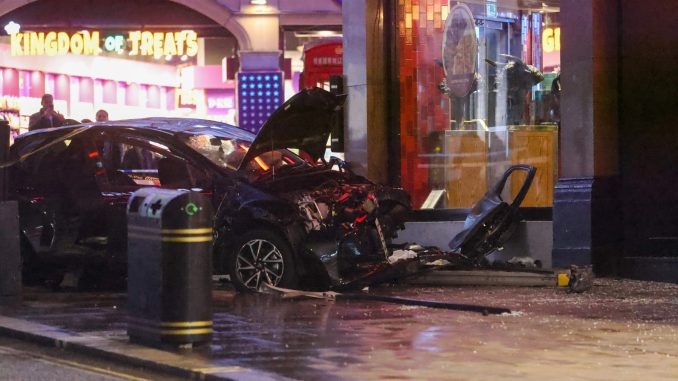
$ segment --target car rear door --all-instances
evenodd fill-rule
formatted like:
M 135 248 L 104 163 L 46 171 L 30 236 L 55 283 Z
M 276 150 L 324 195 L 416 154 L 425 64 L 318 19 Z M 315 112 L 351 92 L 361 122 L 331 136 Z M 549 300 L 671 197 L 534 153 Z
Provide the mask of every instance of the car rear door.
M 112 127 L 96 136 L 95 143 L 101 159 L 101 164 L 103 197 L 107 207 L 107 213 L 111 222 L 109 229 L 109 253 L 114 256 L 126 254 L 126 209 L 129 198 L 133 192 L 143 187 L 158 187 L 170 189 L 211 189 L 211 180 L 206 170 L 200 168 L 172 147 L 171 139 L 156 137 L 140 132 L 138 134 L 128 130 L 124 131 Z

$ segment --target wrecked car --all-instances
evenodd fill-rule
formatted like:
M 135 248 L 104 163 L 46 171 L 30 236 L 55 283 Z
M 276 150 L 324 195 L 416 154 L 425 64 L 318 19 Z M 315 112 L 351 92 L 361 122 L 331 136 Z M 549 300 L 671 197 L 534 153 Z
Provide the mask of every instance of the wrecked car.
M 257 290 L 265 283 L 282 287 L 337 288 L 368 277 L 386 262 L 390 243 L 411 207 L 408 194 L 401 189 L 378 185 L 354 173 L 338 158 L 323 159 L 333 119 L 344 99 L 317 88 L 304 90 L 291 98 L 273 113 L 256 136 L 234 126 L 207 120 L 172 118 L 152 118 L 94 123 L 35 131 L 19 136 L 11 148 L 11 197 L 19 202 L 22 252 L 25 278 L 57 278 L 76 268 L 93 274 L 91 278 L 101 280 L 95 269 L 125 269 L 127 244 L 126 207 L 131 194 L 139 188 L 149 186 L 200 192 L 211 198 L 216 212 L 214 220 L 214 268 L 216 273 L 228 274 L 237 290 Z

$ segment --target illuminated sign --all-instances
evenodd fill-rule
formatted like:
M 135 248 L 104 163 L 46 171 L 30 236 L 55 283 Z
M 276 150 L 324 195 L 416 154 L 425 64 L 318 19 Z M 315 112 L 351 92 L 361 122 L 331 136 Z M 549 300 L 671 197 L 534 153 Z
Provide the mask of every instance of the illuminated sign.
M 115 52 L 120 53 L 124 51 L 125 43 L 125 39 L 123 35 L 108 35 L 104 40 L 104 49 L 109 52 Z
M 235 100 L 235 89 L 205 89 L 205 95 L 206 109 L 208 114 L 215 115 L 225 115 L 232 111 L 235 112 L 236 103 Z
M 208 104 L 208 108 L 213 109 L 224 109 L 233 108 L 234 106 L 234 101 L 232 97 L 222 97 L 214 98 L 208 97 L 207 100 Z
M 314 65 L 320 66 L 333 65 L 342 65 L 342 58 L 343 57 L 340 56 L 336 57 L 313 57 L 312 61 Z
M 551 28 L 553 27 L 548 27 L 543 30 L 542 35 L 542 48 L 545 53 L 550 53 L 556 51 L 560 51 L 560 34 L 561 28 L 559 27 Z
M 193 31 L 187 30 L 187 31 L 163 33 L 159 32 L 138 31 L 130 32 L 128 40 L 133 44 L 129 55 L 147 55 L 151 56 L 156 55 L 163 56 L 184 55 L 193 56 L 197 55 L 198 44 L 197 41 L 197 33 Z
M 242 72 L 237 75 L 238 118 L 240 127 L 256 134 L 263 124 L 275 109 L 283 103 L 283 72 L 275 72 L 262 72 L 246 73 Z
M 88 30 L 70 35 L 64 32 L 51 32 L 45 33 L 41 32 L 37 33 L 35 32 L 15 33 L 11 35 L 11 56 L 36 55 L 46 55 L 51 56 L 60 55 L 64 55 L 68 53 L 87 55 L 94 55 L 98 54 L 99 46 L 99 31 L 90 32 Z
M 130 31 L 126 39 L 124 35 L 108 35 L 103 38 L 103 50 L 101 46 L 102 39 L 99 31 L 90 31 L 84 30 L 73 34 L 69 34 L 65 32 L 34 32 L 12 33 L 11 38 L 11 56 L 64 55 L 68 53 L 79 55 L 99 55 L 102 51 L 122 53 L 127 50 L 129 55 L 153 56 L 157 57 L 166 56 L 197 56 L 198 49 L 197 32 L 190 30 L 175 32 Z

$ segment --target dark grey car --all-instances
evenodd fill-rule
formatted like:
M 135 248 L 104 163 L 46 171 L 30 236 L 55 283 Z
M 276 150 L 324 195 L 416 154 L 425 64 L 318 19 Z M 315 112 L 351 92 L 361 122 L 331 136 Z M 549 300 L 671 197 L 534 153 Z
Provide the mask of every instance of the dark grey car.
M 141 187 L 151 186 L 200 192 L 212 199 L 216 212 L 214 222 L 215 240 L 214 265 L 216 273 L 228 273 L 238 290 L 259 289 L 263 283 L 287 287 L 326 288 L 348 286 L 384 264 L 388 246 L 410 208 L 409 196 L 402 189 L 380 186 L 352 173 L 341 160 L 322 160 L 335 112 L 344 100 L 320 89 L 301 91 L 274 112 L 257 136 L 227 124 L 206 120 L 171 118 L 150 118 L 87 124 L 36 131 L 17 137 L 10 154 L 17 163 L 11 171 L 11 195 L 19 201 L 24 275 L 29 278 L 56 278 L 73 269 L 83 269 L 95 279 L 100 278 L 99 271 L 117 269 L 124 273 L 126 254 L 126 207 L 129 195 Z

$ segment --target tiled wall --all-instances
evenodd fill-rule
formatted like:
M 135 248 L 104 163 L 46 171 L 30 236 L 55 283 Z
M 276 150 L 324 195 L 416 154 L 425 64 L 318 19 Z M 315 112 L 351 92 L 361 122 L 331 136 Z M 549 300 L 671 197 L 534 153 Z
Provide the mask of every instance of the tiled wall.
M 431 188 L 431 183 L 437 180 L 429 175 L 440 171 L 429 171 L 430 166 L 436 166 L 440 160 L 428 154 L 435 152 L 435 139 L 431 139 L 432 133 L 449 128 L 449 97 L 438 90 L 438 85 L 444 77 L 443 68 L 434 61 L 442 58 L 442 42 L 444 22 L 449 10 L 446 0 L 399 0 L 397 14 L 399 25 L 399 35 L 398 39 L 399 49 L 401 159 L 401 185 L 411 193 L 414 205 L 417 209 L 425 199 Z

